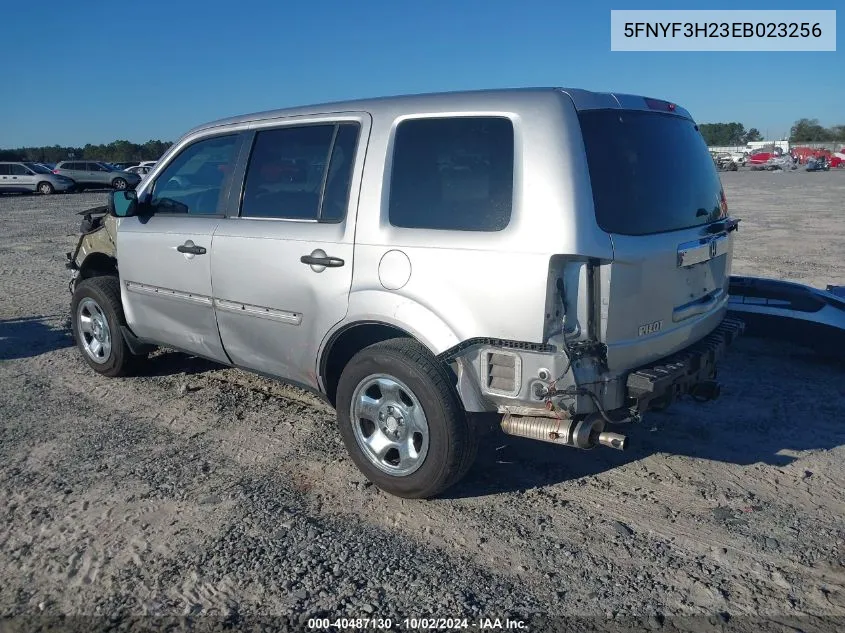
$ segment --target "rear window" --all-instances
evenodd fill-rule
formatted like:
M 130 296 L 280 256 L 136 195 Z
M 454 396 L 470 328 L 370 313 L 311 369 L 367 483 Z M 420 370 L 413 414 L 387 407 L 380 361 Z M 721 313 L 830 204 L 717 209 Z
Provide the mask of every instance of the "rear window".
M 40 164 L 34 163 L 24 163 L 28 168 L 37 173 L 44 174 L 52 174 L 52 172 L 44 166 Z
M 680 116 L 641 111 L 594 110 L 579 113 L 590 174 L 597 222 L 606 232 L 630 235 L 642 235 L 679 230 L 706 224 L 721 217 L 721 183 L 707 147 L 694 122 Z

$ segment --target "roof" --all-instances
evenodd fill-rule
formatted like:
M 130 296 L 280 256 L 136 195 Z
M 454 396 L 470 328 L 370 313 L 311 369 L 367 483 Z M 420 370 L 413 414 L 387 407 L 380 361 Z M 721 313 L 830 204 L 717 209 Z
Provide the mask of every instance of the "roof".
M 193 128 L 186 135 L 216 127 L 276 118 L 358 111 L 372 112 L 387 109 L 406 110 L 410 111 L 441 108 L 458 110 L 476 108 L 480 98 L 495 101 L 506 101 L 511 105 L 529 107 L 547 99 L 555 93 L 566 93 L 572 98 L 577 108 L 588 107 L 602 107 L 609 108 L 632 107 L 630 99 L 635 98 L 642 104 L 642 97 L 612 93 L 601 93 L 577 89 L 554 87 L 535 87 L 531 88 L 510 88 L 414 94 L 332 102 L 264 111 L 230 117 L 209 122 Z M 684 109 L 678 108 L 676 113 L 683 116 L 690 116 Z

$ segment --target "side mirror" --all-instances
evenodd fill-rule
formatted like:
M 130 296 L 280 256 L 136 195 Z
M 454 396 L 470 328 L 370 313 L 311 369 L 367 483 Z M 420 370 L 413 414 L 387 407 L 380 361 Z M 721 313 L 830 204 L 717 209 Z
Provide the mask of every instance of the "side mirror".
M 131 190 L 118 190 L 113 192 L 109 199 L 109 212 L 112 216 L 119 217 L 130 217 L 136 215 L 137 209 L 137 195 L 135 191 Z

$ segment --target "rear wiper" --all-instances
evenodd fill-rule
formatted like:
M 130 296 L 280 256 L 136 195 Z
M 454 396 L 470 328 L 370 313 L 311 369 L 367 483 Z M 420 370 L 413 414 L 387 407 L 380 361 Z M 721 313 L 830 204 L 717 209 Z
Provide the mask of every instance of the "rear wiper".
M 729 233 L 737 229 L 742 218 L 728 218 L 709 225 L 706 230 L 709 234 L 723 232 Z

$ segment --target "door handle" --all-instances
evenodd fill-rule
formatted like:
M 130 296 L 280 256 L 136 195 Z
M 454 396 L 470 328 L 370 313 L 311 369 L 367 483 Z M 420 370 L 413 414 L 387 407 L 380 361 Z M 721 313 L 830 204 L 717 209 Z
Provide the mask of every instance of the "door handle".
M 345 263 L 343 259 L 329 256 L 325 256 L 303 255 L 300 259 L 301 262 L 313 266 L 321 266 L 333 268 L 336 267 L 342 267 Z
M 207 253 L 206 248 L 201 246 L 194 245 L 193 243 L 186 243 L 176 247 L 177 252 L 196 255 L 202 255 Z

